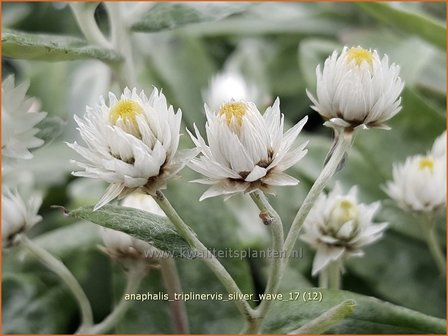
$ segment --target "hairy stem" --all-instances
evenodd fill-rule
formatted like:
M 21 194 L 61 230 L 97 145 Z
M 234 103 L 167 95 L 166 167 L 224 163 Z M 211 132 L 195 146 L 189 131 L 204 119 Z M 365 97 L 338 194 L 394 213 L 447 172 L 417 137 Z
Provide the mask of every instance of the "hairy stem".
M 100 323 L 95 325 L 91 328 L 82 333 L 89 334 L 103 334 L 108 332 L 122 319 L 129 307 L 132 301 L 125 299 L 125 295 L 129 293 L 135 293 L 140 286 L 141 282 L 148 272 L 144 264 L 139 267 L 136 267 L 131 269 L 127 275 L 127 282 L 126 287 L 124 291 L 123 296 L 119 303 L 114 308 L 112 312 Z
M 433 216 L 424 216 L 424 220 L 420 222 L 428 247 L 433 258 L 442 276 L 446 274 L 446 260 L 444 255 L 440 247 L 435 234 L 435 224 Z
M 288 259 L 291 254 L 303 224 L 310 211 L 319 195 L 324 189 L 337 170 L 340 164 L 351 146 L 352 140 L 352 134 L 341 132 L 337 137 L 337 141 L 335 145 L 334 150 L 330 158 L 311 188 L 295 217 L 285 241 L 283 248 L 286 252 L 286 256 Z M 286 267 L 287 261 L 284 264 Z
M 272 236 L 272 248 L 277 257 L 272 259 L 272 263 L 271 266 L 265 291 L 264 294 L 273 294 L 277 292 L 281 277 L 282 264 L 284 260 L 283 257 L 283 249 L 284 235 L 282 222 L 280 217 L 270 204 L 265 195 L 261 191 L 256 191 L 250 194 L 254 202 L 260 210 L 260 217 L 263 221 L 264 224 L 269 226 Z M 259 322 L 258 327 L 261 327 L 263 321 L 273 301 L 274 300 L 263 300 L 256 309 L 258 314 Z M 260 330 L 254 330 L 254 332 L 258 332 Z
M 319 287 L 322 288 L 328 288 L 329 284 L 329 280 L 328 273 L 326 269 L 322 269 L 320 273 L 319 271 L 319 277 L 318 279 L 319 283 Z
M 170 302 L 171 315 L 176 334 L 188 334 L 189 330 L 188 319 L 184 300 L 175 300 L 175 293 L 181 293 L 182 289 L 175 261 L 173 258 L 160 258 L 159 261 L 160 265 L 165 288 L 168 294 Z
M 211 269 L 221 282 L 229 293 L 235 294 L 241 298 L 242 293 L 232 277 L 223 266 L 216 258 L 202 243 L 196 236 L 196 235 L 177 213 L 163 193 L 159 190 L 154 198 L 159 205 L 174 225 L 179 233 L 188 243 L 198 253 L 209 268 Z M 255 316 L 254 311 L 246 300 L 241 299 L 234 301 L 243 317 L 249 323 Z
M 47 251 L 36 244 L 24 235 L 21 235 L 21 244 L 40 260 L 44 265 L 59 276 L 71 291 L 77 302 L 81 313 L 81 324 L 77 332 L 82 333 L 93 325 L 93 316 L 90 303 L 85 293 L 79 283 L 73 275 L 62 262 Z
M 122 318 L 124 316 L 130 305 L 131 301 L 125 299 L 125 295 L 128 293 L 135 293 L 138 289 L 142 280 L 147 272 L 140 269 L 135 269 L 130 271 L 128 275 L 126 287 L 124 291 L 123 296 L 119 303 L 107 317 L 100 323 L 96 325 L 85 333 L 88 334 L 98 334 L 107 332 L 111 330 Z
M 325 271 L 327 272 L 328 276 L 328 288 L 333 289 L 340 289 L 341 283 L 341 270 L 339 261 L 334 261 L 329 263 Z
M 126 4 L 117 2 L 104 2 L 109 15 L 109 20 L 111 27 L 111 35 L 113 48 L 124 57 L 124 61 L 110 66 L 114 72 L 121 87 L 129 86 L 134 88 L 137 84 L 137 82 L 133 56 L 131 42 L 131 33 L 122 15 L 124 10 L 120 8 Z
M 79 2 L 70 2 L 69 4 L 72 10 L 78 25 L 78 26 L 88 42 L 91 44 L 96 44 L 102 47 L 107 48 L 112 48 L 111 44 L 103 34 L 99 28 L 95 20 L 94 14 L 95 12 L 96 4 L 91 4 Z

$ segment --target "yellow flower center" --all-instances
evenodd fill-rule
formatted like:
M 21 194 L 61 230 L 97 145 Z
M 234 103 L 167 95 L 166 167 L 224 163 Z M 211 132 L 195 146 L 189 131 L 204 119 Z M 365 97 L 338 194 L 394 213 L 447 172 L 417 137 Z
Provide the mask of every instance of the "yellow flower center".
M 245 115 L 247 108 L 246 104 L 242 102 L 229 102 L 231 103 L 226 103 L 222 105 L 219 111 L 219 115 L 224 116 L 229 127 L 230 126 L 232 125 L 232 120 L 235 119 L 238 126 L 239 128 L 242 124 L 244 115 Z
M 358 205 L 347 199 L 343 199 L 335 203 L 330 213 L 329 222 L 329 227 L 338 232 L 343 225 L 347 222 L 354 219 L 358 216 Z
M 433 171 L 434 167 L 434 161 L 433 159 L 428 157 L 423 157 L 419 162 L 419 169 L 421 170 L 428 169 L 432 171 Z
M 119 101 L 115 104 L 111 110 L 109 115 L 111 123 L 115 125 L 120 118 L 125 122 L 129 123 L 133 129 L 138 130 L 138 125 L 136 120 L 136 116 L 144 112 L 143 108 L 136 102 L 128 99 L 124 99 Z
M 338 205 L 340 210 L 338 213 L 339 217 L 341 221 L 346 222 L 356 217 L 357 215 L 358 210 L 356 205 L 349 200 L 341 200 Z
M 347 55 L 347 63 L 352 63 L 350 62 L 354 61 L 356 65 L 360 66 L 363 62 L 367 62 L 371 66 L 373 62 L 373 54 L 371 51 L 358 47 L 353 47 L 348 50 Z

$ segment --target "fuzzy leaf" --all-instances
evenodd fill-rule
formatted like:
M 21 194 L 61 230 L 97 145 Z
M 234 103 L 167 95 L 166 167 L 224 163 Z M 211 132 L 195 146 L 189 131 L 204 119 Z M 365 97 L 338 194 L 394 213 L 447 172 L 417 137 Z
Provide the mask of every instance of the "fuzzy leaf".
M 193 4 L 183 3 L 158 3 L 139 20 L 132 25 L 133 31 L 148 32 L 154 32 L 178 28 L 189 24 L 196 23 L 220 20 L 230 15 L 244 11 L 248 7 L 248 3 L 197 3 Z
M 411 334 L 445 334 L 446 326 L 446 320 L 436 318 L 379 300 L 375 298 L 352 293 L 347 291 L 317 289 L 300 289 L 299 292 L 307 291 L 322 292 L 322 301 L 308 301 L 308 302 L 292 300 L 286 301 L 279 301 L 274 304 L 273 309 L 269 315 L 265 325 L 264 332 L 269 333 L 286 333 L 296 329 L 298 326 L 302 326 L 309 322 L 343 301 L 348 300 L 352 300 L 356 301 L 356 308 L 352 314 L 335 326 L 328 330 L 329 333 L 344 334 L 360 334 L 368 332 L 374 334 L 398 334 L 402 333 Z M 284 297 L 289 298 L 289 293 L 285 293 Z
M 83 219 L 108 228 L 124 232 L 136 238 L 147 242 L 161 250 L 167 252 L 172 253 L 174 257 L 190 258 L 194 257 L 194 252 L 183 238 L 177 233 L 175 228 L 167 218 L 144 211 L 122 206 L 107 205 L 93 212 L 93 207 L 84 207 L 70 211 L 66 214 L 73 217 Z
M 446 49 L 446 30 L 443 24 L 429 17 L 420 14 L 402 10 L 392 7 L 390 4 L 378 2 L 365 2 L 361 3 L 357 3 L 358 6 L 377 19 L 412 34 L 419 36 L 423 39 L 441 48 Z
M 121 61 L 121 56 L 112 50 L 90 45 L 85 41 L 75 37 L 67 36 L 29 33 L 7 29 L 2 32 L 2 50 L 3 56 L 21 59 L 27 59 L 49 61 L 65 61 L 85 59 L 98 59 L 108 63 L 113 63 Z
M 333 307 L 316 318 L 307 323 L 298 329 L 292 332 L 292 334 L 321 334 L 325 332 L 332 327 L 338 324 L 348 316 L 352 314 L 356 306 L 356 302 L 352 300 L 347 300 Z

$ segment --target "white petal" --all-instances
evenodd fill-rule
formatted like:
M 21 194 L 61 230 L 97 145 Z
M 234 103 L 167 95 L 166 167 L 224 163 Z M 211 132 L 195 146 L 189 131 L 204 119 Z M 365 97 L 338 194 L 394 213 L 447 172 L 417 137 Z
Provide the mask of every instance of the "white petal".
M 257 166 L 255 166 L 253 170 L 251 172 L 245 179 L 245 181 L 250 182 L 256 181 L 257 180 L 265 176 L 267 172 L 268 171 L 264 168 Z
M 110 202 L 111 201 L 119 196 L 125 187 L 124 184 L 111 184 L 107 189 L 105 193 L 96 205 L 95 204 L 94 211 L 95 211 L 99 209 Z
M 300 182 L 297 179 L 284 173 L 271 171 L 266 177 L 262 179 L 263 182 L 269 185 L 285 186 L 292 185 L 296 185 Z

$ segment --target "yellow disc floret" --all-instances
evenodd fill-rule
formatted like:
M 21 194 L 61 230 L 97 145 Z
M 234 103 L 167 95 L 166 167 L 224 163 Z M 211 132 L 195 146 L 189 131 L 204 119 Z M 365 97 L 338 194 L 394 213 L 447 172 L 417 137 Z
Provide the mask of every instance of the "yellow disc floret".
M 367 62 L 371 66 L 373 62 L 373 54 L 371 51 L 364 49 L 360 47 L 353 47 L 348 50 L 347 55 L 347 63 L 352 63 L 350 62 L 354 61 L 356 65 L 360 66 L 363 62 Z
M 136 116 L 143 113 L 144 111 L 140 104 L 132 100 L 128 99 L 122 99 L 115 104 L 112 108 L 109 115 L 111 123 L 115 126 L 120 118 L 124 123 L 129 125 L 133 130 L 138 130 L 138 124 L 137 126 Z
M 246 104 L 242 102 L 231 102 L 222 105 L 219 111 L 219 115 L 224 117 L 229 127 L 233 124 L 233 120 L 235 120 L 238 127 L 242 125 L 244 115 L 245 115 L 247 108 Z
M 346 222 L 356 217 L 358 213 L 358 210 L 356 204 L 355 204 L 349 200 L 345 199 L 338 202 L 339 211 L 337 211 L 339 216 L 339 220 L 342 222 Z
M 419 169 L 422 170 L 428 169 L 432 171 L 434 168 L 434 161 L 432 158 L 428 157 L 423 157 L 419 162 Z
M 346 222 L 356 219 L 358 215 L 358 208 L 357 204 L 348 199 L 343 199 L 336 202 L 333 207 L 329 215 L 329 227 L 330 227 L 337 232 Z

